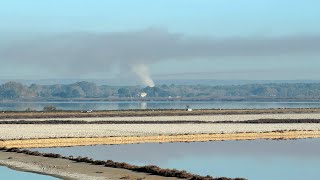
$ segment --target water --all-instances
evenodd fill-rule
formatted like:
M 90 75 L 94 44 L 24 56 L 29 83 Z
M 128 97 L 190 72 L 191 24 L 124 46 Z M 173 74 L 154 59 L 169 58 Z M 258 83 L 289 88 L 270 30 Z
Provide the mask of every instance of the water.
M 204 175 L 235 177 L 244 177 L 253 180 L 268 180 L 273 179 L 290 180 L 313 179 L 320 179 L 320 154 L 320 139 L 303 139 L 299 140 L 293 140 L 281 141 L 269 140 L 237 141 L 205 142 L 183 143 L 166 143 L 160 144 L 154 143 L 122 145 L 106 145 L 53 148 L 34 149 L 43 152 L 50 152 L 62 154 L 67 156 L 71 155 L 76 156 L 86 156 L 98 160 L 106 160 L 110 159 L 115 161 L 126 162 L 137 165 L 157 165 L 163 168 L 174 168 L 182 170 L 186 170 L 193 173 Z
M 38 174 L 32 173 L 22 172 L 13 170 L 6 167 L 0 166 L 0 179 L 3 180 L 59 180 L 56 178 L 52 177 Z
M 231 109 L 244 109 L 248 108 L 253 109 L 283 108 L 320 108 L 320 102 L 248 102 L 226 101 L 150 101 L 146 102 L 134 101 L 94 101 L 82 102 L 68 101 L 66 102 L 18 102 L 10 103 L 0 102 L 0 111 L 10 110 L 13 111 L 23 111 L 29 108 L 36 110 L 42 110 L 46 106 L 51 105 L 55 106 L 59 109 L 64 110 L 114 110 L 137 109 L 184 109 L 188 105 L 194 109 L 210 109 L 214 108 Z

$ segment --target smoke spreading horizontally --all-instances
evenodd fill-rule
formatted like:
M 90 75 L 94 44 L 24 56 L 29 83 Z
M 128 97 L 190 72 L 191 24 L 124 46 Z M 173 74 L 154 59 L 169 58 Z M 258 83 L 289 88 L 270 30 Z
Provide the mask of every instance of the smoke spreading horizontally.
M 154 86 L 148 67 L 152 64 L 166 60 L 173 60 L 187 61 L 193 59 L 203 59 L 214 60 L 221 57 L 227 57 L 234 58 L 254 56 L 255 57 L 276 56 L 281 55 L 292 56 L 302 54 L 320 54 L 320 35 L 297 35 L 282 37 L 263 37 L 221 38 L 190 36 L 179 34 L 157 29 L 147 29 L 142 31 L 130 32 L 88 33 L 67 33 L 39 35 L 29 38 L 27 37 L 21 38 L 9 39 L 4 37 L 0 43 L 0 59 L 2 63 L 13 69 L 22 64 L 27 68 L 33 69 L 38 68 L 44 69 L 51 73 L 80 75 L 100 72 L 105 72 L 116 66 L 120 67 L 123 73 L 133 73 L 140 79 L 141 83 L 147 86 Z

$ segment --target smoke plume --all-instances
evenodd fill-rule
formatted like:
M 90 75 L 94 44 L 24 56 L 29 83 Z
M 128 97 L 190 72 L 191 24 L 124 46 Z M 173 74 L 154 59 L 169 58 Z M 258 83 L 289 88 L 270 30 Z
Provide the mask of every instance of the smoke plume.
M 11 40 L 4 38 L 0 43 L 0 60 L 6 67 L 14 70 L 18 66 L 23 64 L 24 68 L 33 70 L 39 68 L 47 70 L 48 73 L 69 74 L 75 75 L 101 72 L 105 72 L 116 66 L 120 67 L 129 66 L 132 72 L 136 74 L 142 83 L 148 86 L 154 86 L 148 68 L 149 65 L 165 60 L 177 60 L 186 61 L 192 59 L 204 59 L 213 60 L 220 57 L 229 57 L 234 58 L 254 56 L 258 58 L 262 56 L 275 56 L 280 55 L 293 56 L 301 54 L 320 54 L 320 35 L 295 35 L 283 37 L 258 37 L 224 38 L 189 36 L 156 29 L 141 30 L 143 31 L 129 32 L 101 33 L 67 33 L 40 35 L 32 38 L 16 38 Z
M 153 87 L 155 86 L 154 82 L 151 77 L 149 71 L 148 67 L 144 64 L 134 64 L 132 67 L 132 71 L 137 75 L 141 83 L 146 86 Z

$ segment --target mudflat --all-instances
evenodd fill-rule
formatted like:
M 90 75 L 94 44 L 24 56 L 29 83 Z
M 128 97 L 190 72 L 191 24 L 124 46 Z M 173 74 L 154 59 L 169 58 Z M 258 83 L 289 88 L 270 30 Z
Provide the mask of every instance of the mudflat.
M 124 179 L 135 180 L 139 179 L 160 180 L 172 180 L 178 178 L 168 177 L 163 177 L 139 172 L 135 172 L 128 170 L 124 169 L 107 167 L 98 165 L 92 165 L 84 163 L 77 163 L 66 159 L 56 158 L 49 158 L 45 157 L 28 155 L 20 153 L 10 152 L 6 152 L 0 151 L 0 165 L 6 166 L 11 168 L 23 171 L 34 172 L 53 176 L 64 179 L 81 179 L 85 180 L 90 179 L 90 180 L 115 179 Z

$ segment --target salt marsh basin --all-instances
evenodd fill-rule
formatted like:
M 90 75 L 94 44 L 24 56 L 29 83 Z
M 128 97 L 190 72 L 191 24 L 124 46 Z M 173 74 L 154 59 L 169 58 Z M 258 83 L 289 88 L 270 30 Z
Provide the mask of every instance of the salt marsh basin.
M 299 167 L 293 165 L 300 164 L 307 168 L 296 171 L 295 177 L 300 177 L 300 174 L 307 174 L 314 179 L 315 175 L 311 165 L 318 168 L 310 156 L 303 156 L 299 154 L 312 154 L 308 149 L 320 149 L 309 144 L 302 144 L 309 141 L 319 144 L 320 130 L 320 109 L 265 109 L 261 110 L 196 110 L 189 112 L 180 110 L 148 111 L 101 111 L 89 113 L 84 113 L 73 111 L 49 112 L 6 112 L 1 114 L 0 127 L 0 147 L 13 148 L 33 148 L 58 147 L 50 150 L 74 148 L 78 150 L 68 153 L 52 151 L 59 154 L 76 156 L 80 155 L 99 160 L 95 155 L 103 154 L 103 160 L 121 161 L 135 165 L 157 165 L 162 168 L 174 168 L 205 176 L 210 175 L 217 177 L 225 176 L 230 178 L 237 177 L 252 179 L 278 179 L 283 171 L 288 179 L 293 179 L 289 173 L 284 169 L 280 172 L 272 168 L 279 166 L 295 170 Z M 296 142 L 307 149 L 298 153 L 297 157 L 302 157 L 298 160 L 293 156 L 288 156 L 283 149 L 291 150 Z M 149 149 L 156 158 L 148 156 L 137 159 L 131 159 L 130 156 L 140 156 L 131 152 L 131 147 L 138 147 L 132 152 L 144 152 L 144 149 Z M 116 147 L 121 154 L 104 154 Z M 260 139 L 289 139 L 286 141 L 273 141 Z M 279 176 L 271 176 L 264 173 L 270 170 L 274 174 Z M 82 150 L 95 153 L 93 154 L 81 154 Z M 279 142 L 292 142 L 286 145 L 276 144 Z M 273 155 L 264 151 L 274 149 Z M 266 166 L 261 166 L 271 159 L 273 160 Z M 239 151 L 232 151 L 244 149 L 242 146 L 252 148 Z M 166 162 L 157 161 L 158 156 Z M 243 168 L 252 166 L 250 171 Z M 191 167 L 195 164 L 202 168 Z M 246 123 L 253 120 L 258 122 L 252 123 Z M 119 173 L 116 177 L 123 177 Z M 110 144 L 123 144 L 113 146 Z M 47 149 L 34 149 L 42 151 Z M 89 164 L 92 169 L 96 167 Z M 268 122 L 258 121 L 262 119 Z M 187 152 L 193 149 L 199 150 Z M 292 138 L 300 140 L 293 141 Z M 277 123 L 272 123 L 274 119 Z M 222 143 L 232 143 L 230 145 Z M 249 139 L 254 141 L 246 141 Z
M 306 119 L 320 119 L 320 109 L 275 109 L 273 110 L 203 110 L 190 112 L 170 110 L 162 111 L 110 111 L 89 113 L 69 112 L 49 112 L 45 113 L 37 112 L 8 112 L 0 114 L 1 119 L 0 130 L 0 139 L 4 140 L 58 138 L 79 138 L 102 137 L 149 136 L 189 134 L 218 133 L 256 132 L 285 131 L 295 130 L 302 131 L 320 131 L 320 123 L 295 123 L 295 120 Z M 261 119 L 286 119 L 290 123 L 272 123 L 250 124 L 245 124 L 241 122 L 251 120 L 258 120 Z M 23 125 L 15 121 L 32 121 L 32 124 L 24 123 Z M 239 122 L 241 123 L 236 124 L 223 123 L 229 121 Z M 78 124 L 82 122 L 94 123 L 96 124 Z M 61 121 L 52 124 L 49 120 Z M 220 120 L 220 124 L 206 124 L 216 122 Z M 69 121 L 69 124 L 62 124 L 62 121 Z M 107 124 L 99 124 L 103 122 L 114 122 Z M 179 114 L 177 115 L 169 115 L 171 114 Z
M 317 179 L 319 176 L 319 158 L 318 153 L 320 150 L 320 139 L 301 139 L 299 140 L 283 140 L 279 141 L 271 140 L 233 141 L 207 142 L 179 143 L 165 143 L 161 144 L 155 143 L 120 145 L 112 145 L 82 146 L 58 148 L 45 148 L 31 149 L 43 152 L 59 153 L 68 156 L 68 155 L 88 157 L 98 160 L 104 160 L 112 158 L 113 160 L 121 162 L 123 161 L 138 165 L 153 164 L 165 168 L 173 168 L 186 170 L 196 174 L 205 175 L 209 174 L 215 176 L 240 177 L 245 177 L 250 180 L 258 179 L 260 180 L 281 179 L 286 180 Z

